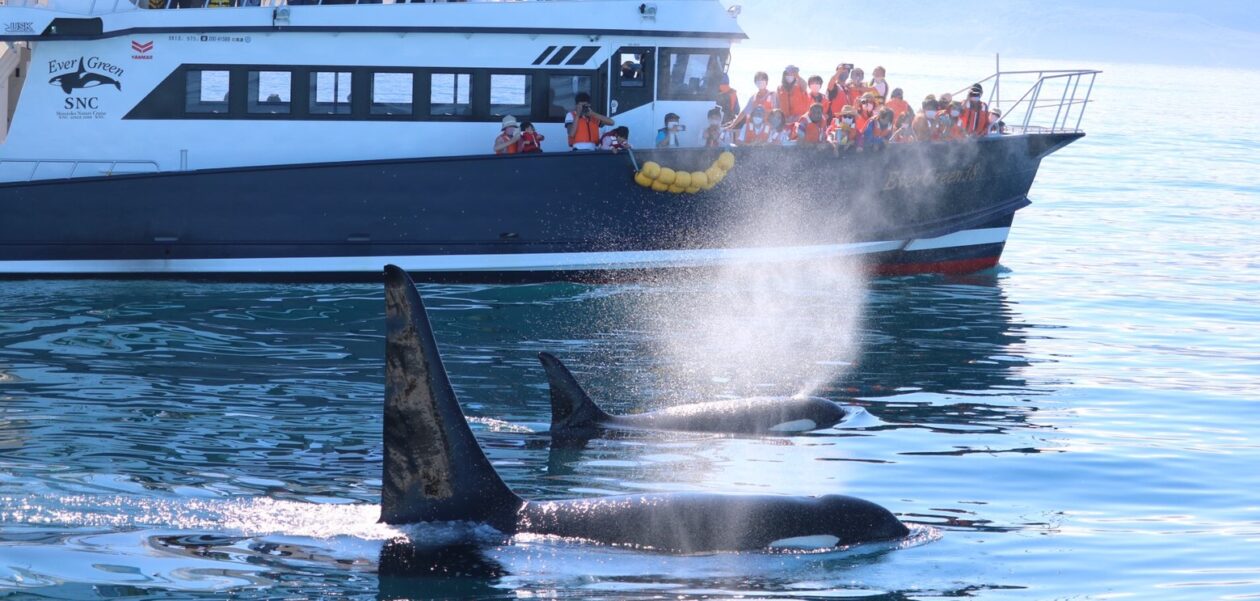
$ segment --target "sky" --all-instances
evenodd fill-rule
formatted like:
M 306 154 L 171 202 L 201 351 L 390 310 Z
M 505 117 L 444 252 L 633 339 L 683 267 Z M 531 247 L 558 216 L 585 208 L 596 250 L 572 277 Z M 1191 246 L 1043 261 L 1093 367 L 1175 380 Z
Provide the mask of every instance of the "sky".
M 751 38 L 746 44 L 759 47 L 800 47 L 989 55 L 1000 53 L 1005 57 L 1067 59 L 1089 61 L 1260 69 L 1260 0 L 1048 0 L 960 1 L 933 3 L 905 0 L 876 0 L 868 3 L 845 0 L 723 0 L 724 4 L 741 6 L 740 24 Z

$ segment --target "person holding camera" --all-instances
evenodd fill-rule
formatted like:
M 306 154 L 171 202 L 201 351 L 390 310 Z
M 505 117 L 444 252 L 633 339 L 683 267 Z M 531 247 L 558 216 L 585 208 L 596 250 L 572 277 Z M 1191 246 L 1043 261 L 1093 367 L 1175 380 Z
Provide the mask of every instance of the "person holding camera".
M 679 115 L 671 112 L 664 117 L 665 127 L 658 130 L 656 141 L 656 148 L 675 148 L 680 147 L 679 134 L 686 131 L 685 125 L 681 124 Z
M 569 144 L 572 150 L 597 150 L 601 139 L 600 130 L 601 126 L 611 126 L 615 124 L 613 120 L 597 113 L 591 108 L 591 98 L 588 92 L 578 92 L 575 97 L 575 109 L 566 115 L 565 124 L 568 134 Z

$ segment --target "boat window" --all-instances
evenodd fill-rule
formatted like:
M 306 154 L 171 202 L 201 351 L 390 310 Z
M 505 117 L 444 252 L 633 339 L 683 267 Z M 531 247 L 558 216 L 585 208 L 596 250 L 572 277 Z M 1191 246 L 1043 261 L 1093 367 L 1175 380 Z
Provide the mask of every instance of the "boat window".
M 249 71 L 248 76 L 248 96 L 247 109 L 250 113 L 273 114 L 286 114 L 290 112 L 292 73 L 287 71 Z
M 371 114 L 384 115 L 412 115 L 413 89 L 413 73 L 374 73 L 372 83 L 372 95 Z
M 472 108 L 469 98 L 471 75 L 467 73 L 436 73 L 431 73 L 430 96 L 430 115 L 437 116 L 471 115 Z
M 490 114 L 495 117 L 501 117 L 509 115 L 521 117 L 531 117 L 531 78 L 523 74 L 491 74 L 490 83 Z
M 309 109 L 311 115 L 345 115 L 351 112 L 350 98 L 351 86 L 351 72 L 311 72 L 310 77 L 310 96 Z
M 228 70 L 191 70 L 187 72 L 186 86 L 185 111 L 191 113 L 228 113 L 229 75 Z
M 563 120 L 568 112 L 574 109 L 576 93 L 581 92 L 592 93 L 592 76 L 586 75 L 552 75 L 549 79 L 549 90 L 548 119 L 553 120 Z
M 619 53 L 620 76 L 618 80 L 620 87 L 644 87 L 646 78 L 644 71 L 647 52 L 623 52 Z
M 717 96 L 721 77 L 726 71 L 728 52 L 724 50 L 706 49 L 662 49 L 659 64 L 659 83 L 658 98 L 665 100 L 698 100 L 713 101 Z

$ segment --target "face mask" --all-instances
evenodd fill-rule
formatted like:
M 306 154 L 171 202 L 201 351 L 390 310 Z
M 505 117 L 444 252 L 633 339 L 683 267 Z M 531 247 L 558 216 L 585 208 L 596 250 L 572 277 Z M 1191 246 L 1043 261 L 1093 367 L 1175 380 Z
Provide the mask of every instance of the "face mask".
M 821 86 L 822 85 L 816 84 L 811 84 L 809 87 L 810 92 L 813 94 L 817 94 L 820 92 Z
M 783 121 L 777 118 L 771 121 L 771 125 L 775 128 L 777 129 L 783 127 Z
M 843 122 L 848 125 L 851 125 L 855 122 L 854 118 L 845 116 L 843 119 Z
M 511 127 L 504 129 L 504 134 L 508 136 L 513 136 L 516 132 L 516 128 L 512 127 Z
M 753 117 L 752 121 L 754 125 L 759 126 L 763 124 L 765 120 L 761 117 Z
M 672 130 L 677 128 L 678 126 L 678 122 L 669 122 L 666 124 L 666 128 Z
M 923 113 L 926 119 L 931 120 L 935 118 L 938 112 L 934 110 L 924 110 Z
M 953 117 L 958 117 L 960 114 L 960 112 L 956 110 L 954 110 L 950 112 L 950 115 Z
M 784 77 L 785 82 L 789 85 L 793 84 L 795 82 L 796 78 L 793 76 L 789 76 Z
M 759 80 L 759 81 L 756 82 L 757 89 L 763 91 L 768 87 L 768 82 Z
M 719 118 L 710 118 L 709 120 L 709 124 L 715 126 L 720 125 L 720 121 L 721 122 Z

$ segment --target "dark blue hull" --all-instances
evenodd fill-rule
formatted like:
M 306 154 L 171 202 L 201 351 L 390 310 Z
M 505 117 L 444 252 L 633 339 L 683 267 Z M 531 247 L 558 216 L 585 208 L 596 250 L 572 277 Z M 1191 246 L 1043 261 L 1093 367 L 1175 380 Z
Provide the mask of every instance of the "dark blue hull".
M 973 271 L 997 264 L 1014 211 L 1024 206 L 1041 159 L 1080 134 L 993 137 L 970 143 L 897 145 L 882 151 L 839 155 L 809 148 L 740 148 L 728 177 L 712 190 L 692 195 L 657 192 L 636 185 L 628 154 L 572 153 L 370 161 L 223 169 L 0 184 L 0 277 L 203 277 L 237 279 L 357 279 L 378 277 L 383 262 L 394 262 L 427 280 L 491 281 L 624 279 L 657 269 L 712 267 L 766 250 L 778 260 L 825 260 L 829 257 L 860 256 L 878 272 Z M 637 151 L 637 161 L 703 171 L 718 156 L 716 148 Z

